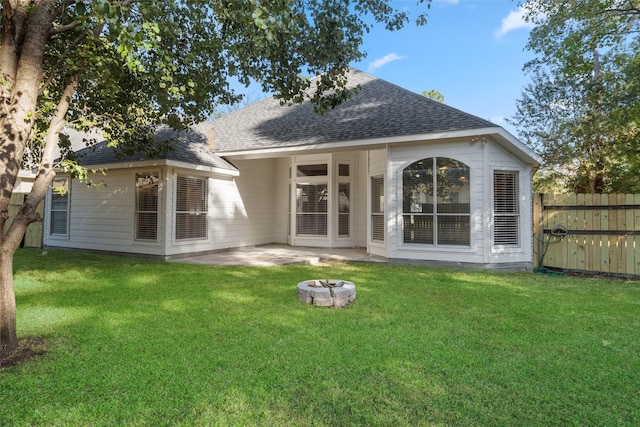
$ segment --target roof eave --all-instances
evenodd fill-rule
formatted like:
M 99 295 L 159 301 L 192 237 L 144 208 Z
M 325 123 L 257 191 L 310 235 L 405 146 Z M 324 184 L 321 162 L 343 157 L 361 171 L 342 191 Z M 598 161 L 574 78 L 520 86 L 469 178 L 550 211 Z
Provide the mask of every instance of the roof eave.
M 215 153 L 221 157 L 237 159 L 251 159 L 292 155 L 302 152 L 307 154 L 311 151 L 327 151 L 351 149 L 373 149 L 384 145 L 420 141 L 428 141 L 486 136 L 496 135 L 499 143 L 507 147 L 512 147 L 516 149 L 514 154 L 524 162 L 535 166 L 541 163 L 540 157 L 528 147 L 500 126 L 481 128 L 407 135 L 346 141 L 310 143 L 279 147 L 239 150 L 219 151 Z
M 110 170 L 152 167 L 173 167 L 221 175 L 234 176 L 239 176 L 239 171 L 236 169 L 230 169 L 201 165 L 192 164 L 187 162 L 163 159 L 157 160 L 128 161 L 98 164 L 86 165 L 85 167 L 90 170 L 94 170 L 105 169 Z

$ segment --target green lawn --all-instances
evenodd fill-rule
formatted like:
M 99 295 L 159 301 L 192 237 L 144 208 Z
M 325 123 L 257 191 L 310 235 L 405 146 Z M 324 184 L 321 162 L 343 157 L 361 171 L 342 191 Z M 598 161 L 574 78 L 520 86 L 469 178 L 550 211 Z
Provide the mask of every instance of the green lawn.
M 0 371 L 0 425 L 151 425 L 333 425 L 640 425 L 640 283 L 516 273 L 499 273 L 372 264 L 336 264 L 328 267 L 296 266 L 259 268 L 192 265 L 53 251 L 19 250 L 15 264 L 19 336 L 47 338 L 50 351 L 28 362 Z M 299 303 L 296 296 L 297 282 L 317 278 L 339 278 L 356 283 L 357 300 L 345 310 L 315 307 Z

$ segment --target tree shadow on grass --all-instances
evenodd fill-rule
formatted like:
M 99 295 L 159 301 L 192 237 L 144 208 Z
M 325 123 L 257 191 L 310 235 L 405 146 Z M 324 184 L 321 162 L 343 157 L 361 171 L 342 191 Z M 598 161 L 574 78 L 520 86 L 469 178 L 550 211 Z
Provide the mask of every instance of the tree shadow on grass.
M 45 353 L 48 349 L 48 343 L 43 337 L 32 337 L 30 338 L 24 338 L 19 340 L 17 348 L 8 355 L 0 359 L 0 370 L 28 361 Z

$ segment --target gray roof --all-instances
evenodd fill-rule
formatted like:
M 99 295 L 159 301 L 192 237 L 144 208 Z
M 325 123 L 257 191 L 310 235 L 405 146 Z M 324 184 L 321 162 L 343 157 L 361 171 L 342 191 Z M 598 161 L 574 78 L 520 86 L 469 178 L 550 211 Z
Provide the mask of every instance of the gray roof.
M 302 104 L 290 106 L 281 106 L 278 100 L 272 97 L 253 104 L 214 121 L 213 139 L 216 152 L 222 155 L 226 152 L 300 146 L 325 143 L 362 140 L 476 129 L 495 128 L 499 126 L 486 120 L 466 113 L 357 70 L 351 69 L 349 75 L 348 84 L 352 87 L 359 85 L 361 89 L 356 96 L 321 116 L 316 115 L 311 104 L 307 101 Z
M 206 135 L 209 124 L 201 124 L 187 131 L 176 131 L 167 127 L 159 127 L 154 136 L 154 142 L 165 142 L 173 137 L 173 150 L 169 150 L 156 156 L 150 157 L 144 152 L 138 152 L 128 156 L 119 156 L 115 149 L 107 146 L 107 141 L 101 141 L 90 147 L 77 151 L 79 158 L 79 163 L 84 166 L 108 164 L 149 160 L 169 160 L 182 162 L 195 165 L 233 171 L 237 170 L 233 165 L 213 153 L 209 146 L 209 140 Z

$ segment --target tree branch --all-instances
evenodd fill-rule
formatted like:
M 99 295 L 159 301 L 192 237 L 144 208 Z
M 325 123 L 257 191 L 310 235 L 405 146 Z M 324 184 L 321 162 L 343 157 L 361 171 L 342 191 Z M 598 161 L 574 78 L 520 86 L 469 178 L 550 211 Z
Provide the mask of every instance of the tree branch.
M 49 36 L 51 36 L 65 32 L 70 31 L 82 25 L 83 22 L 79 20 L 76 20 L 72 22 L 71 23 L 53 28 L 49 33 Z
M 66 115 L 70 106 L 71 100 L 77 88 L 82 71 L 77 71 L 72 77 L 70 82 L 65 88 L 50 123 L 45 140 L 44 148 L 37 175 L 30 193 L 26 195 L 22 208 L 18 213 L 4 237 L 8 241 L 20 241 L 28 224 L 41 219 L 37 213 L 37 207 L 39 203 L 44 197 L 55 175 L 54 164 L 54 159 L 58 145 L 59 136 L 66 123 Z

